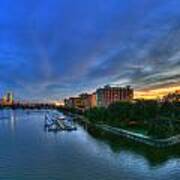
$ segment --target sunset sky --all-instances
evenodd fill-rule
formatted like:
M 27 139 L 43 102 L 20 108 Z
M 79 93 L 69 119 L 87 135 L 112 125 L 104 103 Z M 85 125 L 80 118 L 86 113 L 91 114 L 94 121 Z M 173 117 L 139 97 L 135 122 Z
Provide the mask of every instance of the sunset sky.
M 7 91 L 13 91 L 18 99 L 52 100 L 61 99 L 87 91 L 90 92 L 101 86 L 106 84 L 131 85 L 136 91 L 136 97 L 154 98 L 175 90 L 180 89 L 180 0 L 0 0 L 0 11 L 0 96 Z

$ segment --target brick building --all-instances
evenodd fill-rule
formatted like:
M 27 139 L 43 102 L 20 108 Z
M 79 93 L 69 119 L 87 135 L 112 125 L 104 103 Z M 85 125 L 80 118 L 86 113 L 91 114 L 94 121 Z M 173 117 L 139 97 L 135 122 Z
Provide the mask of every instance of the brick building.
M 124 87 L 112 87 L 108 85 L 103 88 L 98 89 L 96 93 L 97 101 L 97 106 L 99 106 L 106 107 L 115 102 L 122 101 L 129 101 L 133 99 L 134 95 L 134 91 L 130 86 Z

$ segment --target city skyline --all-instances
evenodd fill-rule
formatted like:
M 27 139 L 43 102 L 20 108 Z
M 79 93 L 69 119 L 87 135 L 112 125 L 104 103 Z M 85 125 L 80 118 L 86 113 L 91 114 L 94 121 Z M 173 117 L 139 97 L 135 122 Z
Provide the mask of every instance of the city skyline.
M 71 96 L 75 96 L 83 92 L 93 92 L 94 90 L 107 84 L 118 84 L 122 86 L 131 85 L 135 90 L 135 98 L 152 98 L 161 97 L 169 92 L 180 89 L 180 62 L 179 58 L 180 54 L 180 27 L 179 23 L 180 17 L 180 2 L 177 0 L 149 0 L 151 1 L 143 0 L 138 1 L 132 0 L 86 0 L 88 1 L 80 0 L 76 1 L 70 0 L 46 0 L 42 1 L 33 0 L 26 2 L 22 0 L 8 0 L 1 2 L 0 28 L 0 95 L 7 91 L 13 91 L 16 96 L 23 99 L 50 100 L 62 99 Z

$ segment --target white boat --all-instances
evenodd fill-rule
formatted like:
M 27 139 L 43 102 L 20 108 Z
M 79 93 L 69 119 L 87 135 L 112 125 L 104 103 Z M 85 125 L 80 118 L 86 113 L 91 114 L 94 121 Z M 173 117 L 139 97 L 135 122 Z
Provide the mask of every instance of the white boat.
M 45 116 L 45 127 L 49 129 L 47 130 L 66 130 L 68 131 L 75 130 L 77 129 L 75 125 L 73 124 L 73 120 L 69 118 L 61 113 L 53 112 L 48 112 Z

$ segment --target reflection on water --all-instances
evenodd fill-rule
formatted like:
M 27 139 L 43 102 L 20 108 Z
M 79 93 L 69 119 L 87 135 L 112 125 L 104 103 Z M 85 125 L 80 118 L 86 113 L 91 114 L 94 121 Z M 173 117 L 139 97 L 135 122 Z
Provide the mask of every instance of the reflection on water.
M 10 119 L 11 127 L 11 131 L 14 132 L 16 124 L 16 111 L 11 111 L 10 114 Z
M 3 125 L 7 124 L 9 128 L 10 128 L 12 132 L 15 130 L 16 120 L 16 111 L 8 110 L 0 110 L 0 122 L 2 125 L 5 124 Z
M 178 145 L 171 147 L 161 149 L 138 143 L 135 142 L 131 140 L 127 140 L 126 138 L 120 137 L 111 133 L 108 133 L 99 129 L 93 127 L 89 127 L 87 130 L 91 136 L 109 145 L 109 146 L 113 152 L 118 154 L 119 153 L 123 152 L 123 151 L 135 153 L 141 155 L 148 160 L 150 166 L 157 166 L 165 164 L 169 159 L 180 159 L 180 146 Z
M 10 110 L 4 110 L 0 112 L 0 179 L 45 179 L 80 180 L 92 180 L 96 179 L 101 180 L 117 180 L 131 179 L 164 180 L 176 180 L 180 179 L 180 147 L 178 146 L 166 149 L 157 149 L 130 141 L 86 125 L 79 125 L 77 131 L 69 132 L 65 132 L 51 133 L 44 131 L 44 111 L 26 111 L 18 110 L 14 111 Z

